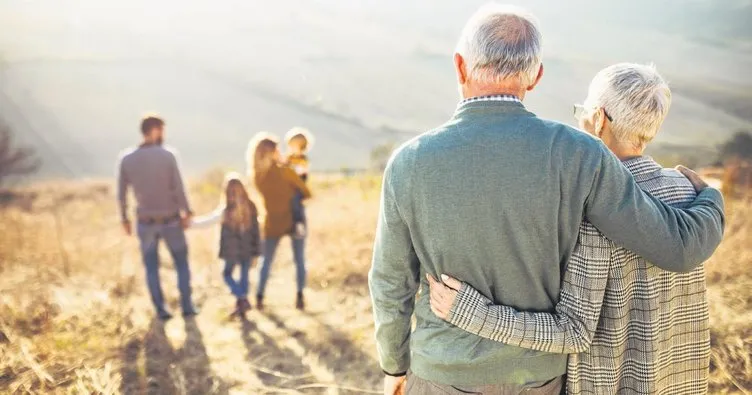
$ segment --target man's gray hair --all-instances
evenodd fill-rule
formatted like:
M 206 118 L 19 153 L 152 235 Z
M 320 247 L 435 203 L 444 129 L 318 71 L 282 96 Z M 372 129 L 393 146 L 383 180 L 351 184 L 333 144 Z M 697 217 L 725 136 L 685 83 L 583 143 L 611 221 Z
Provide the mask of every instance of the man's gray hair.
M 533 15 L 523 9 L 508 5 L 488 4 L 476 12 L 465 25 L 456 50 L 465 60 L 468 70 L 468 77 L 473 80 L 485 83 L 498 83 L 506 79 L 519 77 L 521 83 L 527 85 L 532 84 L 537 76 L 541 63 L 542 39 L 537 20 Z
M 657 71 L 654 65 L 644 65 L 629 63 L 621 63 L 604 68 L 596 75 L 591 83 L 585 106 L 593 108 L 601 107 L 613 120 L 611 126 L 613 135 L 618 141 L 631 143 L 638 147 L 643 147 L 655 137 L 667 115 L 671 104 L 671 91 L 667 83 Z

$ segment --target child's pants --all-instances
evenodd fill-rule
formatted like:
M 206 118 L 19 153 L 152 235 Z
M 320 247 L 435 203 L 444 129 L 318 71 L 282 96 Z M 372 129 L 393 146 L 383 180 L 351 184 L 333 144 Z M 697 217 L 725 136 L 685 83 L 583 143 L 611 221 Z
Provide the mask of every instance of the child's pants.
M 244 298 L 248 295 L 249 287 L 249 278 L 250 260 L 240 260 L 238 261 L 226 260 L 223 274 L 224 280 L 233 295 L 238 298 Z M 236 265 L 240 270 L 239 281 L 236 281 L 233 276 L 233 272 Z

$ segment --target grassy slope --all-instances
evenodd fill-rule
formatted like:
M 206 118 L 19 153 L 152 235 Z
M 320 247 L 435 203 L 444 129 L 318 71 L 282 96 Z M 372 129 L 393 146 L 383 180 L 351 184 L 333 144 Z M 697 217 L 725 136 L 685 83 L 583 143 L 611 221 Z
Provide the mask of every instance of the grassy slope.
M 194 320 L 175 319 L 164 325 L 153 320 L 134 239 L 124 239 L 116 226 L 112 192 L 105 182 L 37 185 L 16 196 L 5 196 L 0 215 L 4 235 L 0 240 L 0 355 L 0 392 L 83 393 L 355 393 L 355 389 L 378 391 L 380 374 L 376 364 L 366 280 L 378 203 L 378 179 L 364 176 L 357 178 L 320 180 L 314 185 L 317 197 L 310 206 L 312 228 L 308 251 L 310 274 L 309 309 L 304 315 L 292 309 L 294 280 L 289 251 L 281 247 L 269 289 L 267 313 L 251 312 L 248 324 L 225 319 L 232 300 L 221 281 L 213 230 L 190 231 L 195 296 L 204 311 Z M 735 203 L 725 242 L 707 265 L 713 332 L 712 393 L 739 392 L 738 387 L 752 388 L 752 363 L 749 350 L 752 343 L 752 301 L 749 296 L 752 228 L 749 203 Z M 217 173 L 194 185 L 191 194 L 198 212 L 209 211 L 216 203 L 221 175 Z M 178 309 L 174 274 L 168 262 L 162 270 L 164 288 L 173 309 Z M 253 271 L 252 286 L 257 282 Z

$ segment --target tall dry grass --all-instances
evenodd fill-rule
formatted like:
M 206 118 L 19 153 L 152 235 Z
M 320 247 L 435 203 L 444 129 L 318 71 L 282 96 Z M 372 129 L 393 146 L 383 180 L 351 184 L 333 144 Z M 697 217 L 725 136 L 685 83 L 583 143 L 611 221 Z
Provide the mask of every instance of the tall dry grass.
M 710 389 L 711 393 L 737 393 L 752 394 L 752 191 L 741 191 L 737 196 L 727 201 L 728 216 L 724 241 L 710 260 L 705 263 L 711 324 L 711 343 L 712 347 Z
M 378 201 L 378 177 L 362 176 L 358 178 L 330 177 L 313 182 L 317 197 L 310 210 L 312 226 L 308 249 L 311 312 L 304 316 L 294 313 L 291 256 L 285 245 L 280 246 L 268 293 L 269 315 L 253 314 L 249 323 L 228 323 L 226 315 L 234 302 L 221 281 L 214 230 L 188 232 L 195 298 L 203 310 L 194 322 L 176 319 L 164 325 L 153 318 L 135 238 L 125 238 L 118 223 L 113 192 L 108 182 L 88 181 L 37 185 L 0 196 L 0 356 L 0 393 L 187 393 L 343 393 L 371 391 L 378 385 L 379 373 L 375 363 L 366 279 Z M 216 170 L 192 185 L 190 193 L 195 212 L 210 212 L 219 203 L 223 171 Z M 161 277 L 169 305 L 176 311 L 178 305 L 174 275 L 168 255 L 163 249 Z
M 252 313 L 249 323 L 227 322 L 225 315 L 232 301 L 220 279 L 213 231 L 189 231 L 195 298 L 204 310 L 196 320 L 176 319 L 166 324 L 153 320 L 135 240 L 124 238 L 117 223 L 113 193 L 107 182 L 94 181 L 39 185 L 0 196 L 2 233 L 0 243 L 0 393 L 184 393 L 189 394 L 222 393 L 337 393 L 378 392 L 380 373 L 375 361 L 371 316 L 366 280 L 378 206 L 378 176 L 313 178 L 316 195 L 308 211 L 312 225 L 307 254 L 310 270 L 309 313 L 300 315 L 293 309 L 292 270 L 289 251 L 282 246 L 275 265 L 269 298 L 270 311 L 265 314 Z M 711 393 L 750 393 L 752 382 L 752 203 L 749 197 L 735 197 L 724 243 L 706 265 L 712 325 Z M 193 204 L 198 213 L 213 210 L 219 199 L 223 172 L 217 170 L 190 187 Z M 163 286 L 173 309 L 177 304 L 174 274 L 167 259 L 162 270 Z

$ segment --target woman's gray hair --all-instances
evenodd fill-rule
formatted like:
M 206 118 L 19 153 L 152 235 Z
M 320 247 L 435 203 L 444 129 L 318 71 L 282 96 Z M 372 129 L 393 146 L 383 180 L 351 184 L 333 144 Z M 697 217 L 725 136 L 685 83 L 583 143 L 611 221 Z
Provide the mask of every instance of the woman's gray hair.
M 612 119 L 611 130 L 617 141 L 631 143 L 638 147 L 642 148 L 656 136 L 669 111 L 671 103 L 671 91 L 667 83 L 657 71 L 654 65 L 645 65 L 629 63 L 620 63 L 608 67 L 602 70 L 596 75 L 591 83 L 585 106 L 592 108 L 602 108 Z
M 476 12 L 465 25 L 456 50 L 464 59 L 468 67 L 468 77 L 473 80 L 485 83 L 498 83 L 506 79 L 519 77 L 522 84 L 529 85 L 535 81 L 542 61 L 542 39 L 537 20 L 533 15 L 523 9 L 508 5 L 488 4 Z

